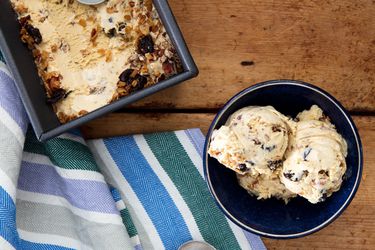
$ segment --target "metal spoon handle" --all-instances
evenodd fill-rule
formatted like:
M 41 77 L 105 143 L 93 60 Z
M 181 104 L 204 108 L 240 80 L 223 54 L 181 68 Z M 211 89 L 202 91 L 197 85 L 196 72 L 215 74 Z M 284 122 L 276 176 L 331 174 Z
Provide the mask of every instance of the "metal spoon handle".
M 83 4 L 90 5 L 94 5 L 99 4 L 104 2 L 106 0 L 76 0 L 79 2 Z

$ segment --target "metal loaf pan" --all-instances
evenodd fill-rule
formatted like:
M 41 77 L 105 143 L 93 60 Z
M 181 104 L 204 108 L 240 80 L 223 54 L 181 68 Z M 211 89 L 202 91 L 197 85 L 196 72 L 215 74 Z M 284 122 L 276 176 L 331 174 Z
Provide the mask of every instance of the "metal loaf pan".
M 65 124 L 61 124 L 53 110 L 51 105 L 47 104 L 45 100 L 45 90 L 41 79 L 38 74 L 31 52 L 21 41 L 19 36 L 20 28 L 19 24 L 17 20 L 17 15 L 12 8 L 9 0 L 0 0 L 0 46 L 8 66 L 14 77 L 17 89 L 24 105 L 37 138 L 41 141 L 45 141 L 96 118 L 119 109 L 127 105 L 152 94 L 197 76 L 198 70 L 185 42 L 174 16 L 170 8 L 167 0 L 155 0 L 153 1 L 165 28 L 180 58 L 183 68 L 183 72 L 148 88 L 143 89 L 89 113 L 82 117 L 76 119 Z

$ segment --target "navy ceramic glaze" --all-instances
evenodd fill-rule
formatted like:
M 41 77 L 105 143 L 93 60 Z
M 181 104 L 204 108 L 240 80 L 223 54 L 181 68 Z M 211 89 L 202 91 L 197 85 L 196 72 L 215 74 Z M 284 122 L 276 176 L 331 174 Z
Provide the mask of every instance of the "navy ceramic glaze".
M 277 238 L 291 238 L 304 236 L 317 231 L 330 223 L 340 215 L 352 200 L 358 188 L 362 172 L 362 147 L 358 133 L 353 121 L 343 107 L 329 94 L 315 86 L 298 81 L 284 80 L 276 80 L 258 84 L 246 89 L 235 96 L 228 102 L 215 118 L 208 133 L 204 153 L 204 169 L 209 188 L 217 203 L 229 219 L 244 229 L 262 236 Z M 323 109 L 324 113 L 330 117 L 338 132 L 344 137 L 348 144 L 347 169 L 347 178 L 343 183 L 341 189 L 330 197 L 324 202 L 313 205 L 303 198 L 294 198 L 286 206 L 283 201 L 274 199 L 258 200 L 247 193 L 237 182 L 235 173 L 223 166 L 207 154 L 207 150 L 212 132 L 224 124 L 228 117 L 237 110 L 246 106 L 253 105 L 263 106 L 271 105 L 284 114 L 295 117 L 298 112 L 310 108 L 314 103 Z

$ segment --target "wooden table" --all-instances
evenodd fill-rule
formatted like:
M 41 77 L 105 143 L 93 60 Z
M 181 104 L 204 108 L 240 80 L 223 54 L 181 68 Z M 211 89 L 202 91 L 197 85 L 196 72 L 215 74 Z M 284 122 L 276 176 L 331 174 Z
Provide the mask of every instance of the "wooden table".
M 93 121 L 81 128 L 87 138 L 92 138 L 161 131 L 167 131 L 197 127 L 206 132 L 215 113 L 235 93 L 255 83 L 271 79 L 299 79 L 319 86 L 333 94 L 352 114 L 359 130 L 364 148 L 364 171 L 362 181 L 358 192 L 352 203 L 340 218 L 326 228 L 312 235 L 300 239 L 286 240 L 263 239 L 268 249 L 320 249 L 324 248 L 351 249 L 375 249 L 375 150 L 375 10 L 375 2 L 370 0 L 282 0 L 239 0 L 235 1 L 205 0 L 171 0 L 170 3 L 193 55 L 200 70 L 200 74 L 197 78 L 143 100 L 121 111 Z M 242 61 L 248 61 L 247 66 L 241 65 Z

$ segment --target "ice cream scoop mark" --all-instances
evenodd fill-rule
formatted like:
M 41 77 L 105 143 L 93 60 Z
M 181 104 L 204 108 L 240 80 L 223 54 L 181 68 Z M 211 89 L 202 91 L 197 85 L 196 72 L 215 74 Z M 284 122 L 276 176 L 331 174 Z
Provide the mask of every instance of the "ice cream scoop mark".
M 303 157 L 304 161 L 307 161 L 307 157 L 310 153 L 312 149 L 313 148 L 309 148 L 309 147 L 305 149 L 303 153 Z

